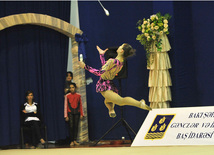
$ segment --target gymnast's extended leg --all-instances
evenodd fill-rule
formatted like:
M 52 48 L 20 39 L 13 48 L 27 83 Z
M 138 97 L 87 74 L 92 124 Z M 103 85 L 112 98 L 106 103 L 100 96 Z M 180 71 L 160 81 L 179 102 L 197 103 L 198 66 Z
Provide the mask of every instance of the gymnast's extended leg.
M 106 100 L 113 103 L 118 105 L 121 106 L 127 105 L 132 106 L 133 106 L 143 109 L 148 110 L 152 110 L 150 106 L 146 105 L 144 100 L 143 99 L 140 101 L 138 101 L 130 97 L 122 97 L 116 93 L 111 90 L 108 90 L 106 91 L 101 92 L 101 93 Z
M 104 102 L 109 111 L 109 116 L 113 118 L 116 117 L 116 114 L 114 110 L 115 104 L 111 102 L 109 102 L 106 98 Z

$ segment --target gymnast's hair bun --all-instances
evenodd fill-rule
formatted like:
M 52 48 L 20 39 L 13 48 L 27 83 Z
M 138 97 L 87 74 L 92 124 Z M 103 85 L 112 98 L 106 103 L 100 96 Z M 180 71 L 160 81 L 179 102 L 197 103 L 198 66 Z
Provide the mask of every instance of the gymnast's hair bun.
M 132 48 L 132 46 L 126 43 L 125 42 L 123 47 L 124 53 L 124 58 L 127 58 L 135 55 L 136 54 L 136 50 Z

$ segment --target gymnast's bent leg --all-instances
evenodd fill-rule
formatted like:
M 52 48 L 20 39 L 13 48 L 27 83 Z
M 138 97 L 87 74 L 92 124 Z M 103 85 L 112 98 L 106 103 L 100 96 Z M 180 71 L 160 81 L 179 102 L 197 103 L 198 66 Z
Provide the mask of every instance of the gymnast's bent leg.
M 109 101 L 110 102 L 111 102 L 120 106 L 129 105 L 129 106 L 133 106 L 146 110 L 151 110 L 153 109 L 144 103 L 146 102 L 142 99 L 141 101 L 138 101 L 130 97 L 122 97 L 116 93 L 111 90 L 107 90 L 102 92 L 101 93 L 105 99 Z
M 109 116 L 113 118 L 116 117 L 116 112 L 115 114 L 114 108 L 115 104 L 111 102 L 109 102 L 106 98 L 104 102 L 109 111 Z

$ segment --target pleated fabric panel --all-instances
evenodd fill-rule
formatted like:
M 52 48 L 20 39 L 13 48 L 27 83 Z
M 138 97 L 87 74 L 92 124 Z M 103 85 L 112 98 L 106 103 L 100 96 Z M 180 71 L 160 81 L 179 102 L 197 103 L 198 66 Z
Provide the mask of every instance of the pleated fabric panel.
M 156 109 L 166 108 L 170 108 L 170 103 L 168 102 L 153 102 L 155 103 L 151 102 L 150 105 L 152 107 L 156 107 Z
M 149 102 L 163 102 L 170 101 L 172 100 L 171 96 L 171 92 L 170 87 L 151 87 L 149 91 Z
M 148 87 L 150 88 L 149 91 L 149 99 L 150 105 L 153 109 L 158 108 L 168 108 L 170 107 L 170 103 L 168 102 L 172 101 L 171 92 L 170 86 L 172 86 L 172 83 L 170 74 L 168 69 L 172 69 L 169 57 L 168 52 L 171 48 L 169 41 L 166 35 L 164 34 L 160 36 L 160 39 L 162 39 L 162 47 L 161 51 L 158 51 L 155 45 L 154 41 L 151 46 L 150 63 L 151 65 L 146 68 L 150 70 L 149 73 Z
M 166 52 L 152 52 L 150 56 L 150 62 L 152 62 L 152 64 L 146 68 L 152 70 L 153 70 L 156 69 L 154 70 L 160 69 L 158 70 L 165 69 L 170 69 L 171 67 L 171 65 L 168 53 Z
M 171 77 L 169 71 L 170 70 L 150 70 L 149 75 L 150 79 L 149 77 L 148 86 L 151 87 L 159 87 L 168 86 L 172 86 Z
M 162 48 L 161 52 L 168 52 L 171 48 L 168 38 L 166 35 L 167 34 L 162 34 L 164 35 L 160 35 L 159 39 L 163 40 L 162 41 Z M 159 52 L 156 47 L 155 44 L 155 42 L 153 42 L 151 46 L 151 52 Z

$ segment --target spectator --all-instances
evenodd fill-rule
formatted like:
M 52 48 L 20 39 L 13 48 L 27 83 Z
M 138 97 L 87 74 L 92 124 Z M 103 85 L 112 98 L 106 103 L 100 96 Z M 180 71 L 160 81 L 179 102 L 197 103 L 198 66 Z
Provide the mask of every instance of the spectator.
M 41 117 L 40 108 L 39 104 L 33 101 L 34 98 L 33 93 L 32 91 L 28 90 L 26 93 L 26 103 L 22 105 L 21 110 L 21 118 L 23 121 L 23 125 L 30 128 L 30 134 L 28 138 L 31 137 L 32 139 L 32 147 L 30 148 L 36 148 L 38 144 L 39 140 L 42 144 L 45 144 L 45 140 L 42 138 L 40 130 L 40 126 L 42 125 L 42 121 Z
M 68 121 L 69 123 L 69 129 L 70 137 L 71 143 L 70 141 L 70 146 L 79 145 L 78 141 L 77 143 L 77 138 L 78 130 L 79 120 L 83 118 L 84 114 L 83 113 L 83 109 L 82 105 L 81 96 L 80 94 L 76 93 L 76 89 L 77 87 L 75 83 L 71 83 L 70 86 L 70 93 L 69 93 L 65 96 L 64 109 L 64 115 L 65 121 Z
M 72 83 L 73 77 L 73 73 L 70 71 L 68 71 L 66 75 L 65 88 L 64 90 L 65 94 L 65 95 L 70 92 L 70 84 Z

